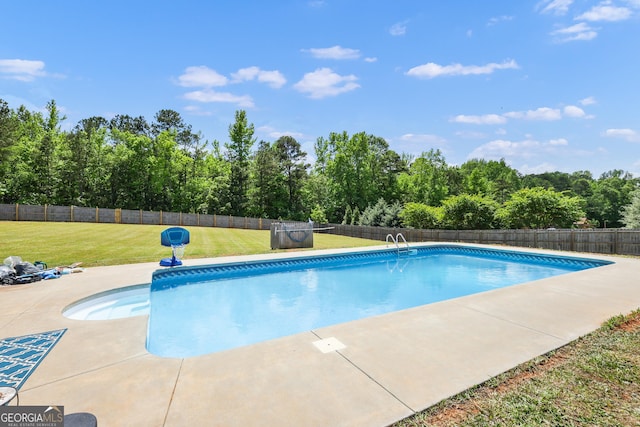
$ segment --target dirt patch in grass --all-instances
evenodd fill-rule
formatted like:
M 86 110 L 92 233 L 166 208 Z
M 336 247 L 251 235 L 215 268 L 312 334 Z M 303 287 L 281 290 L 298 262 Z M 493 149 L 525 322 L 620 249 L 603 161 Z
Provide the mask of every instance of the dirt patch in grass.
M 636 331 L 636 330 L 640 329 L 640 316 L 639 312 L 634 312 L 634 315 L 631 316 L 622 323 L 619 327 L 621 329 L 628 332 Z
M 397 423 L 396 427 L 432 426 L 437 427 L 503 425 L 640 425 L 640 388 L 637 383 L 640 376 L 640 309 L 626 316 L 617 316 L 604 324 L 599 330 L 552 352 L 534 359 L 488 381 Z

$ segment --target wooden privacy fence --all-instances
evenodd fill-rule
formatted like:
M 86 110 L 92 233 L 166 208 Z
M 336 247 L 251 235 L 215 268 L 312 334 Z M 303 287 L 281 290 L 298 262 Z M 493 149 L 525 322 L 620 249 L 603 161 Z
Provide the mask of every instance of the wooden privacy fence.
M 315 225 L 318 227 L 327 227 L 326 233 L 384 241 L 389 233 L 395 236 L 401 232 L 408 242 L 456 242 L 501 245 L 581 252 L 640 256 L 640 230 L 620 229 L 575 229 L 541 230 L 429 230 L 332 224 Z M 9 221 L 85 222 L 185 226 L 194 226 L 270 230 L 271 223 L 278 220 L 209 214 L 186 213 L 81 207 L 71 206 L 0 204 L 0 220 Z
M 1 204 L 0 205 L 0 220 L 9 221 L 39 221 L 62 222 L 91 222 L 100 223 L 191 226 L 255 229 L 260 230 L 269 230 L 273 221 L 269 219 L 241 217 L 225 215 L 135 210 L 81 207 L 73 206 Z
M 385 241 L 387 235 L 391 234 L 395 238 L 398 233 L 402 233 L 408 242 L 456 242 L 501 245 L 591 253 L 627 255 L 640 255 L 640 230 L 622 229 L 570 229 L 548 230 L 513 230 L 509 229 L 491 230 L 430 230 L 342 225 L 330 224 L 334 228 L 326 232 L 346 236 Z

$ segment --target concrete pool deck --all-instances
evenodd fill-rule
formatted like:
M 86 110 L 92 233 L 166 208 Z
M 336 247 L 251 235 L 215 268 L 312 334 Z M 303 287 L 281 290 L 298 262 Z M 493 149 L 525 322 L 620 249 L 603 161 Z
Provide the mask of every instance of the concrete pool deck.
M 145 350 L 147 316 L 103 321 L 68 320 L 61 313 L 66 306 L 82 298 L 113 288 L 150 282 L 152 272 L 160 267 L 155 263 L 93 268 L 58 279 L 25 285 L 0 287 L 0 339 L 64 328 L 69 329 L 20 389 L 20 405 L 64 405 L 65 413 L 90 412 L 97 416 L 99 426 L 269 426 L 386 426 L 535 357 L 562 346 L 594 330 L 613 315 L 626 314 L 640 307 L 640 259 L 505 247 L 499 249 L 608 260 L 614 264 L 319 329 L 227 351 L 183 359 L 156 357 Z M 242 260 L 300 256 L 349 250 L 269 254 L 262 256 L 185 260 L 187 266 Z M 323 352 L 313 342 L 334 337 L 345 348 Z

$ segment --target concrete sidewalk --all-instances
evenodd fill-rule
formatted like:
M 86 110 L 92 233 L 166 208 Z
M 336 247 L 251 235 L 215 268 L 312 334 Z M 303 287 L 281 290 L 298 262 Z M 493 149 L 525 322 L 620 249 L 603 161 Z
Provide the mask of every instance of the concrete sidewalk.
M 231 350 L 185 359 L 160 358 L 145 351 L 147 316 L 105 321 L 79 321 L 65 318 L 60 312 L 71 303 L 101 291 L 150 281 L 157 263 L 95 268 L 57 280 L 0 288 L 0 338 L 65 328 L 69 329 L 20 390 L 20 405 L 64 405 L 65 413 L 90 412 L 96 415 L 100 426 L 289 426 L 386 426 L 528 360 L 552 350 L 598 328 L 608 318 L 640 308 L 640 259 L 609 257 L 586 254 L 522 250 L 533 252 L 611 260 L 615 264 L 319 329 Z M 186 260 L 185 265 L 200 265 L 232 259 Z M 279 254 L 274 257 L 307 256 L 313 252 Z M 331 350 L 342 343 L 343 349 Z

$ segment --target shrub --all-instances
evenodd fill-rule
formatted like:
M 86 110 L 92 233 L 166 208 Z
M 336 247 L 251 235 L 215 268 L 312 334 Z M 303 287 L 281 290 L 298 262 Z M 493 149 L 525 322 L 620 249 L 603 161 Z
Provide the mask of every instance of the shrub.
M 412 228 L 423 229 L 431 229 L 440 228 L 442 219 L 442 208 L 430 206 L 422 203 L 408 202 L 404 207 L 400 213 L 399 216 L 402 222 L 403 226 Z

